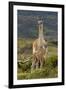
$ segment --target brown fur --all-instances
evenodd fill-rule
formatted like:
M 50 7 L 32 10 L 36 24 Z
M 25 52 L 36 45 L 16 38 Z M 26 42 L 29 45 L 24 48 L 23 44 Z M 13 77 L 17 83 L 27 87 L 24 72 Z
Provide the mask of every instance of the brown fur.
M 33 44 L 33 58 L 34 58 L 32 62 L 32 69 L 37 68 L 42 68 L 43 67 L 43 63 L 44 61 L 42 60 L 46 60 L 47 50 L 47 46 L 46 48 L 47 44 L 45 40 L 42 40 L 36 39 Z

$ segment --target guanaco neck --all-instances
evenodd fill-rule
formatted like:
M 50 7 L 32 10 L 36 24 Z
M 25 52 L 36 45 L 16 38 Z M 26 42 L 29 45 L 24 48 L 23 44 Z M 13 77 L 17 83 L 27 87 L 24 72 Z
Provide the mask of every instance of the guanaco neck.
M 43 23 L 40 23 L 39 26 L 39 38 L 40 40 L 44 40 L 43 31 Z

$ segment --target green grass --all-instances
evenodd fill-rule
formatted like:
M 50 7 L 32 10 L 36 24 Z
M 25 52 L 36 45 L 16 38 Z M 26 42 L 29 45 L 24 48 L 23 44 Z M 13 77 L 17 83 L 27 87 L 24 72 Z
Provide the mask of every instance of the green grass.
M 30 72 L 23 72 L 25 73 L 21 72 L 23 73 L 19 73 L 18 72 L 17 79 L 21 80 L 22 79 L 34 79 L 47 78 L 56 78 L 57 76 L 58 71 L 57 73 L 57 67 L 53 68 L 53 69 L 46 67 L 42 69 L 40 69 L 34 70 Z
M 21 63 L 16 64 L 18 65 L 17 72 L 17 78 L 18 80 L 25 79 L 32 79 L 47 78 L 54 78 L 58 76 L 58 71 L 56 70 L 58 70 L 57 66 L 58 68 L 58 63 L 57 65 L 58 60 L 57 51 L 57 46 L 55 42 L 54 44 L 54 41 L 48 43 L 48 55 L 46 60 L 42 69 L 33 70 L 32 72 L 31 67 L 31 62 L 33 58 L 32 55 L 32 44 L 34 40 L 35 39 L 18 39 L 18 44 L 17 42 L 18 46 L 18 50 L 17 54 L 18 58 L 17 56 L 18 60 L 21 60 L 23 62 Z

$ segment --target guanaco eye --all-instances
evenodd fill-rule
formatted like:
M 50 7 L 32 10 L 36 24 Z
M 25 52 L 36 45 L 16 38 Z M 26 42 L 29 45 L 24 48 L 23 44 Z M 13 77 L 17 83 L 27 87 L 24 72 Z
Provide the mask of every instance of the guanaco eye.
M 46 48 L 47 48 L 47 45 L 43 46 Z

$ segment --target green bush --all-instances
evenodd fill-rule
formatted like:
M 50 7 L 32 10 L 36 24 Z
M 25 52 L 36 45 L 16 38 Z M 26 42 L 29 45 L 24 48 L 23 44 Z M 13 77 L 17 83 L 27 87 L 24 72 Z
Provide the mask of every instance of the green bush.
M 24 60 L 26 59 L 22 60 L 22 62 L 18 63 L 18 68 L 21 69 L 22 72 L 29 72 L 31 70 L 31 66 L 32 56 L 28 57 L 27 56 L 26 60 Z
M 57 55 L 51 55 L 53 56 L 48 57 L 45 63 L 46 68 L 47 67 L 51 67 L 52 68 L 57 67 L 58 62 L 58 58 Z
M 56 67 L 52 69 L 51 68 L 48 78 L 53 78 L 58 77 L 58 67 Z

